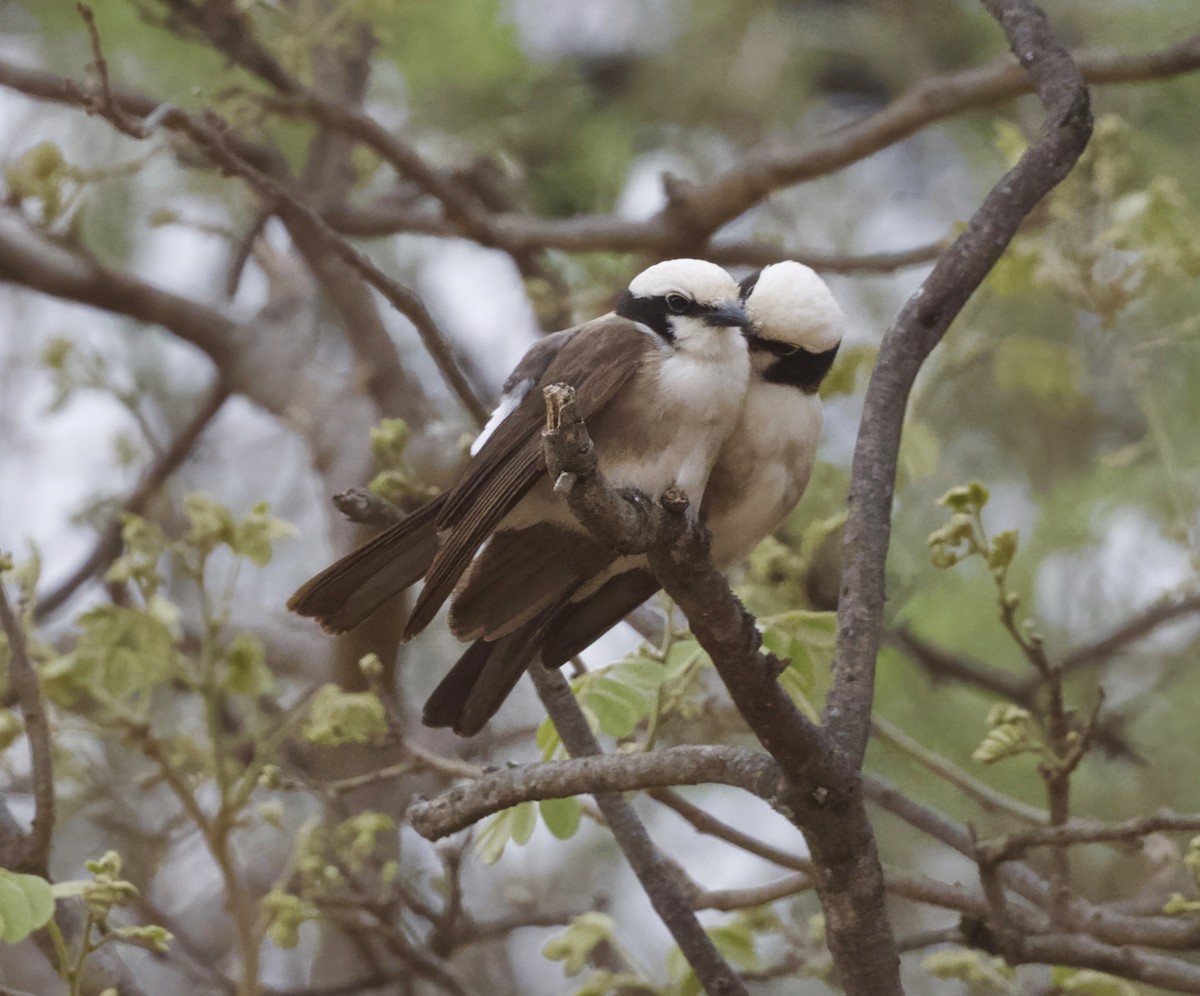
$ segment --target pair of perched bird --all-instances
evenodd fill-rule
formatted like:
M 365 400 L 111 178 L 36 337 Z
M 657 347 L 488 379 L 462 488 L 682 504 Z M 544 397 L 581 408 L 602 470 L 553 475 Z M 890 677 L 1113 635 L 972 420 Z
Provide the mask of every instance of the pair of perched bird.
M 649 598 L 660 587 L 642 557 L 622 556 L 587 534 L 551 486 L 539 439 L 545 413 L 543 387 L 568 383 L 594 442 L 601 472 L 614 487 L 635 489 L 656 500 L 669 487 L 681 488 L 712 533 L 712 561 L 722 569 L 738 561 L 784 520 L 808 485 L 823 421 L 818 389 L 834 359 L 842 337 L 843 315 L 823 281 L 809 268 L 792 261 L 771 265 L 738 284 L 724 269 L 707 261 L 679 259 L 655 264 L 634 278 L 613 313 L 544 338 L 529 350 L 506 381 L 499 407 L 472 447 L 471 459 L 451 488 L 311 579 L 292 596 L 288 607 L 338 634 L 358 625 L 387 599 L 423 578 L 425 583 L 404 631 L 406 640 L 426 627 L 449 597 L 451 630 L 470 645 L 424 706 L 424 723 L 473 736 L 495 713 L 532 660 L 559 667 Z

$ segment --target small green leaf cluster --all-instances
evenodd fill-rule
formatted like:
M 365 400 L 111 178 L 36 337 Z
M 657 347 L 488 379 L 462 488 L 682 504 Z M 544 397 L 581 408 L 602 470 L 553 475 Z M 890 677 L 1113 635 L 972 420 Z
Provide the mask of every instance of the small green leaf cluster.
M 185 496 L 184 509 L 189 528 L 183 539 L 183 550 L 195 551 L 202 559 L 221 546 L 227 547 L 235 556 L 244 557 L 259 566 L 266 566 L 271 560 L 274 544 L 278 539 L 295 536 L 296 530 L 291 524 L 270 515 L 268 502 L 261 502 L 254 505 L 243 519 L 237 520 L 229 509 L 207 494 L 193 493 Z
M 43 141 L 27 149 L 6 165 L 3 171 L 4 180 L 12 197 L 16 202 L 37 201 L 40 205 L 40 224 L 45 227 L 59 219 L 69 207 L 70 191 L 79 181 L 79 171 L 68 163 L 60 147 L 53 142 Z
M 961 981 L 971 996 L 1012 996 L 1022 992 L 1016 980 L 1016 973 L 1001 957 L 974 950 L 956 948 L 928 954 L 922 962 L 924 969 L 935 978 Z
M 1072 173 L 1047 201 L 1041 224 L 1019 234 L 988 280 L 999 294 L 1020 294 L 1032 283 L 1042 284 L 1109 324 L 1146 291 L 1147 285 L 1156 280 L 1182 281 L 1200 274 L 1200 241 L 1196 212 L 1174 177 L 1156 176 L 1140 185 L 1135 153 L 1138 138 L 1130 124 L 1109 113 L 1097 119 L 1090 144 Z M 1008 123 L 998 130 L 996 144 L 1009 158 L 1023 148 L 1024 138 Z
M 370 430 L 370 441 L 375 464 L 375 475 L 369 485 L 370 490 L 382 498 L 398 506 L 402 506 L 430 498 L 435 491 L 420 480 L 407 461 L 405 453 L 412 434 L 408 425 L 403 419 L 392 418 L 383 420 Z
M 836 613 L 797 610 L 759 620 L 764 648 L 788 664 L 779 676 L 780 683 L 795 703 L 813 723 L 820 723 L 820 711 L 831 683 L 837 626 Z
M 309 742 L 324 746 L 335 746 L 353 743 L 377 743 L 387 734 L 386 713 L 383 704 L 373 692 L 347 692 L 332 683 L 322 686 L 312 700 L 308 722 L 303 729 L 303 734 Z
M 293 870 L 290 883 L 277 885 L 262 899 L 261 909 L 267 923 L 266 934 L 280 948 L 293 948 L 299 943 L 299 930 L 303 923 L 321 918 L 323 904 L 343 905 L 361 901 L 365 889 L 376 893 L 372 898 L 387 897 L 398 870 L 394 861 L 380 859 L 379 850 L 396 832 L 396 821 L 381 812 L 365 810 L 331 827 L 316 821 L 307 822 L 296 835 L 291 864 Z
M 475 841 L 476 853 L 483 864 L 493 864 L 501 857 L 509 841 L 521 847 L 528 842 L 536 828 L 539 815 L 548 830 L 559 840 L 571 839 L 578 830 L 581 822 L 582 808 L 576 797 L 525 802 L 497 813 L 484 823 Z
M 1014 704 L 996 703 L 990 710 L 986 721 L 990 731 L 972 754 L 973 759 L 981 763 L 989 764 L 1026 753 L 1033 753 L 1043 757 L 1051 756 L 1041 737 L 1035 720 L 1028 710 Z
M 1200 900 L 1189 899 L 1177 891 L 1164 906 L 1164 912 L 1169 914 L 1200 915 Z M 1192 838 L 1183 862 L 1185 868 L 1192 877 L 1198 889 L 1200 889 L 1200 835 Z
M 69 951 L 65 939 L 54 922 L 50 922 L 50 932 L 58 955 L 60 975 L 67 981 L 71 994 L 77 993 L 84 964 L 93 953 L 108 944 L 120 943 L 132 945 L 157 953 L 167 952 L 174 935 L 158 924 L 124 925 L 110 924 L 109 919 L 114 910 L 135 902 L 139 892 L 135 885 L 121 877 L 123 862 L 119 854 L 109 850 L 101 858 L 85 862 L 85 867 L 91 874 L 92 878 L 58 883 L 50 888 L 55 899 L 79 899 L 88 913 L 76 952 Z

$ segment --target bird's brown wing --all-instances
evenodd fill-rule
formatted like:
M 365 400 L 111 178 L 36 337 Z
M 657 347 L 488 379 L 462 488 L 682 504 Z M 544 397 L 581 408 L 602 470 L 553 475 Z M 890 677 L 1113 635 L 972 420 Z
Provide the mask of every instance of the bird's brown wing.
M 560 599 L 562 593 L 603 572 L 618 555 L 611 548 L 573 530 L 551 523 L 542 522 L 520 529 L 506 529 L 495 532 L 464 573 L 452 599 L 449 617 L 450 629 L 460 640 L 483 639 L 496 640 L 524 624 Z
M 306 582 L 288 599 L 288 608 L 300 615 L 314 618 L 327 632 L 339 634 L 357 627 L 388 599 L 421 579 L 432 564 L 439 545 L 436 525 L 448 495 L 444 493 L 361 545 Z M 538 381 L 563 345 L 578 332 L 580 327 L 574 327 L 542 338 L 528 350 L 504 383 L 501 404 L 518 391 L 517 402 Z
M 478 640 L 469 647 L 442 680 L 426 702 L 423 712 L 423 724 L 433 727 L 449 727 L 462 736 L 472 736 L 479 732 L 502 705 L 536 653 L 543 630 L 557 609 L 557 605 L 497 641 Z
M 633 568 L 610 579 L 594 592 L 565 604 L 546 625 L 541 640 L 541 661 L 547 667 L 559 667 L 584 650 L 656 593 L 660 586 L 654 575 L 644 568 Z
M 448 493 L 436 523 L 442 543 L 425 578 L 425 584 L 405 631 L 406 640 L 425 628 L 451 593 L 482 543 L 545 472 L 540 436 L 545 410 L 542 388 L 560 382 L 576 388 L 576 406 L 585 420 L 601 410 L 641 366 L 643 360 L 655 347 L 653 339 L 635 323 L 613 315 L 584 324 L 559 348 L 516 408 L 496 429 Z
M 536 655 L 546 667 L 558 667 L 583 650 L 658 590 L 658 582 L 648 570 L 632 569 L 612 578 L 595 592 L 575 602 L 568 591 L 553 606 L 496 640 L 477 639 L 463 654 L 439 684 L 426 703 L 423 714 L 425 726 L 450 727 L 462 736 L 474 736 L 493 717 Z
M 388 599 L 416 582 L 426 573 L 437 551 L 438 541 L 435 525 L 445 495 L 428 502 L 401 521 L 375 536 L 306 582 L 288 600 L 287 607 L 300 615 L 313 618 L 328 632 L 336 634 L 345 632 L 359 625 Z

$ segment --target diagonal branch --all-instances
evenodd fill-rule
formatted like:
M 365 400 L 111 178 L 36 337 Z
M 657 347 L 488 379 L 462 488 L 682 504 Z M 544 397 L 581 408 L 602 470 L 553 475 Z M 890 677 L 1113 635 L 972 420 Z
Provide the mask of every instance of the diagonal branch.
M 10 605 L 4 583 L 0 580 L 0 628 L 8 640 L 10 661 L 10 679 L 22 710 L 31 759 L 33 790 L 35 808 L 31 831 L 25 843 L 18 868 L 46 877 L 55 819 L 55 802 L 50 732 L 37 675 L 28 653 L 24 630 Z
M 1079 71 L 1033 0 L 982 0 L 990 13 L 999 21 L 1047 112 L 1043 131 L 1018 162 L 991 191 L 960 237 L 939 259 L 931 274 L 905 305 L 884 338 L 868 389 L 852 466 L 850 504 L 844 535 L 842 593 L 839 604 L 837 652 L 826 714 L 831 736 L 851 767 L 860 767 L 869 736 L 876 656 L 881 643 L 885 594 L 885 565 L 890 536 L 891 508 L 903 416 L 914 377 L 966 302 L 1002 254 L 1025 216 L 1071 169 L 1091 137 L 1091 118 L 1088 95 Z
M 620 792 L 596 792 L 595 799 L 614 837 L 643 888 L 655 911 L 667 927 L 709 996 L 747 996 L 744 984 L 722 957 L 697 919 L 684 885 L 673 866 L 656 847 L 631 805 Z M 603 753 L 562 672 L 534 664 L 528 671 L 565 746 L 574 759 L 592 760 Z
M 147 468 L 137 486 L 122 503 L 119 513 L 107 524 L 92 550 L 75 570 L 54 588 L 37 599 L 34 617 L 40 620 L 56 611 L 88 580 L 106 569 L 120 552 L 122 521 L 124 514 L 140 514 L 152 498 L 187 459 L 200 436 L 222 408 L 230 393 L 224 382 L 218 382 L 192 417 L 164 452 Z

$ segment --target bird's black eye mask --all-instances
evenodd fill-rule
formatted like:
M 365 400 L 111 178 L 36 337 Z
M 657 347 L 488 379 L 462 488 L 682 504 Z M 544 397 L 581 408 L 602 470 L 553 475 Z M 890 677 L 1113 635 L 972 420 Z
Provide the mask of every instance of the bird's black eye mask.
M 752 352 L 758 351 L 770 353 L 777 358 L 762 372 L 763 381 L 793 386 L 808 394 L 816 393 L 835 360 L 840 344 L 820 353 L 813 352 L 789 343 L 756 338 L 751 338 L 748 343 Z
M 692 316 L 700 316 L 704 311 L 703 306 L 682 294 L 672 293 L 662 296 L 642 297 L 636 296 L 626 290 L 616 308 L 616 313 L 621 317 L 646 325 L 667 342 L 673 342 L 675 337 L 670 320 L 675 317 Z

